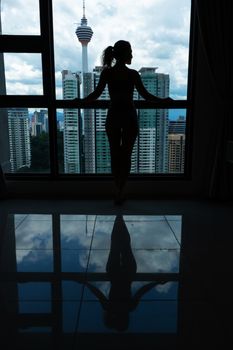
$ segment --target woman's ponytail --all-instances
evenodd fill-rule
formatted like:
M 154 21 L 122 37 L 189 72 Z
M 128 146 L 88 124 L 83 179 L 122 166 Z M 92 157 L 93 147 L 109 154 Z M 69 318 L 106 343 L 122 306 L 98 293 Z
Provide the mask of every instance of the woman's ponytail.
M 112 63 L 114 59 L 114 53 L 113 46 L 108 46 L 103 52 L 102 58 L 102 62 L 103 66 L 107 67 L 111 67 L 112 65 Z

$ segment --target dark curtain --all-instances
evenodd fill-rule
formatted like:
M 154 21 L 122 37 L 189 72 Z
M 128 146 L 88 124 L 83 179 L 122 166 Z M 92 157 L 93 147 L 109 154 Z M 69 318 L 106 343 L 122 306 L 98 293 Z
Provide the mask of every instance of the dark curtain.
M 233 105 L 233 17 L 233 0 L 196 0 L 196 5 L 199 30 L 207 61 L 209 67 L 216 98 L 213 99 L 216 109 L 216 118 L 218 118 L 218 126 L 216 132 L 216 142 L 213 149 L 211 172 L 208 191 L 209 197 L 220 199 L 229 199 L 232 195 L 231 191 L 232 181 L 232 165 L 227 160 L 227 148 L 229 140 L 233 140 L 233 113 L 232 109 Z

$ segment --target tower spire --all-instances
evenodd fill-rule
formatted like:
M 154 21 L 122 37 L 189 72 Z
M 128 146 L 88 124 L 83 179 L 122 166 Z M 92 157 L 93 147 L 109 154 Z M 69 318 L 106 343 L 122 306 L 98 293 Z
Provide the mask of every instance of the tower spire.
M 88 66 L 87 47 L 88 43 L 90 42 L 93 34 L 93 32 L 90 26 L 87 25 L 87 20 L 85 16 L 85 0 L 83 0 L 83 16 L 81 20 L 81 25 L 78 26 L 75 32 L 77 36 L 77 37 L 80 42 L 82 46 L 82 71 L 83 73 L 88 72 Z
M 85 18 L 85 0 L 83 0 L 83 18 Z

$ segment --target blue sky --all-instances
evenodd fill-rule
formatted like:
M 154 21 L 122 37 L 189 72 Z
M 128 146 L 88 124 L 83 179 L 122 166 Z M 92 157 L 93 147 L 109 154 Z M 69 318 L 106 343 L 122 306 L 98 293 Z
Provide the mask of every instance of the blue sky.
M 169 73 L 171 84 L 170 89 L 172 97 L 176 99 L 186 99 L 187 83 L 190 12 L 191 0 L 117 0 L 113 1 L 93 0 L 86 0 L 86 16 L 94 34 L 88 47 L 89 67 L 90 72 L 96 65 L 100 65 L 100 60 L 103 49 L 109 45 L 113 45 L 117 40 L 122 39 L 130 41 L 133 49 L 133 59 L 131 67 L 138 70 L 143 66 L 158 67 L 157 73 Z M 82 16 L 82 0 L 53 0 L 53 6 L 56 82 L 57 86 L 57 97 L 61 99 L 61 70 L 66 69 L 77 71 L 81 71 L 81 45 L 76 38 L 75 30 L 80 23 Z M 5 63 L 8 93 L 15 93 L 16 88 L 19 94 L 26 94 L 30 92 L 37 94 L 42 93 L 41 66 L 40 55 L 24 55 L 6 54 Z M 40 34 L 38 0 L 2 0 L 2 28 L 4 34 Z

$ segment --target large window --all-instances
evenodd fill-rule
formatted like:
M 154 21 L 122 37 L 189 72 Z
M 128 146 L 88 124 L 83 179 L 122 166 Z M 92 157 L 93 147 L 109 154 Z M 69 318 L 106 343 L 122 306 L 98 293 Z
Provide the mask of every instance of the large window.
M 66 174 L 84 175 L 89 174 L 109 174 L 111 170 L 109 148 L 104 127 L 109 97 L 107 89 L 98 100 L 88 106 L 81 103 L 74 105 L 73 99 L 87 94 L 93 90 L 98 82 L 101 70 L 101 57 L 103 49 L 121 39 L 130 41 L 133 51 L 133 59 L 131 67 L 139 71 L 144 85 L 153 94 L 163 98 L 169 96 L 175 100 L 171 104 L 158 106 L 146 104 L 136 92 L 134 98 L 139 116 L 139 135 L 133 151 L 131 174 L 186 176 L 189 163 L 188 149 L 190 140 L 190 85 L 191 78 L 190 61 L 192 46 L 190 42 L 191 0 L 137 1 L 137 5 L 132 0 L 118 1 L 109 4 L 101 0 L 95 0 L 83 2 L 56 0 L 31 0 L 26 2 L 21 0 L 9 1 L 1 0 L 1 8 L 0 45 L 2 49 L 0 53 L 0 95 L 4 96 L 0 103 L 0 137 L 4 152 L 0 157 L 0 162 L 5 173 L 30 174 L 51 174 L 56 177 Z M 89 34 L 88 44 L 78 40 L 77 28 L 81 31 L 88 28 Z

